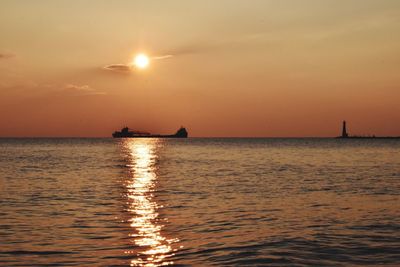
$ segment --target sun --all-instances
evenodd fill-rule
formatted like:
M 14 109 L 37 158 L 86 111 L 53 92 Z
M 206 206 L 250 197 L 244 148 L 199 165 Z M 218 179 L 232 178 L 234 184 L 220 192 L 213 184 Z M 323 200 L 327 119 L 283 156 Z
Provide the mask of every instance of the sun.
M 145 69 L 149 64 L 149 59 L 147 55 L 141 53 L 141 54 L 136 55 L 133 61 L 133 65 L 141 69 Z

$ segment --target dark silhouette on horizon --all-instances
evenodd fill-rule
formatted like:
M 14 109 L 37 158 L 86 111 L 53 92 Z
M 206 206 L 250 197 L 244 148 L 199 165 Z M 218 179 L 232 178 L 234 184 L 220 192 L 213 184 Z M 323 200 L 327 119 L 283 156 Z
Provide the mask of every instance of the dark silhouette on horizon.
M 340 137 L 344 138 L 348 138 L 348 135 L 346 127 L 346 121 L 343 121 L 342 134 L 342 136 Z
M 370 136 L 358 136 L 356 135 L 352 136 L 348 134 L 346 125 L 346 121 L 344 119 L 342 127 L 342 135 L 337 137 L 337 138 L 350 139 L 400 139 L 400 136 L 388 136 L 378 137 L 374 135 Z
M 128 127 L 125 127 L 120 130 L 122 131 L 116 131 L 111 135 L 115 138 L 187 138 L 188 134 L 187 130 L 183 127 L 179 128 L 176 133 L 171 135 L 166 135 L 152 134 L 147 132 L 130 130 Z

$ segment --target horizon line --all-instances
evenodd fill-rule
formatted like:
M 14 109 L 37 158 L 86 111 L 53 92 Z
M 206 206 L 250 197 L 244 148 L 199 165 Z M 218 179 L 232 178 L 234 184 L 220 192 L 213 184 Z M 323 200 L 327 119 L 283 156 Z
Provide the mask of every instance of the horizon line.
M 236 138 L 261 139 L 265 138 L 276 139 L 313 139 L 311 138 L 318 139 L 342 139 L 337 136 L 190 136 L 186 138 L 222 138 L 220 139 L 228 138 L 232 138 L 230 139 Z M 111 136 L 0 136 L 0 139 L 116 139 Z M 378 139 L 383 138 L 400 138 L 400 136 L 361 136 L 361 137 L 373 139 L 374 138 Z M 171 138 L 155 137 L 142 137 L 141 139 L 148 138 L 155 139 L 153 138 L 165 139 L 169 139 Z M 118 138 L 121 139 L 136 139 L 135 137 L 131 138 L 127 137 L 128 138 Z M 347 139 L 352 139 L 351 137 Z M 342 138 L 343 140 L 347 138 Z

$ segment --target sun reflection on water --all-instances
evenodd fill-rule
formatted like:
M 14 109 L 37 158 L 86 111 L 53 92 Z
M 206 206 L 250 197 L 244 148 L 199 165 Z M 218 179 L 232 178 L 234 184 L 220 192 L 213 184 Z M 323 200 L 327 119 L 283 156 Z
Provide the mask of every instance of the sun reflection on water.
M 136 254 L 134 259 L 131 260 L 131 266 L 163 266 L 173 264 L 168 258 L 174 255 L 174 250 L 171 245 L 178 240 L 172 239 L 167 239 L 161 232 L 163 226 L 159 216 L 158 210 L 161 206 L 158 205 L 154 198 L 154 193 L 157 180 L 157 176 L 155 170 L 155 165 L 157 158 L 156 149 L 161 146 L 160 141 L 153 139 L 131 139 L 124 141 L 124 147 L 128 154 L 129 166 L 132 175 L 126 185 L 129 208 L 128 209 L 132 216 L 129 221 L 133 231 L 131 235 L 133 242 L 136 246 L 134 250 L 125 251 L 125 254 Z

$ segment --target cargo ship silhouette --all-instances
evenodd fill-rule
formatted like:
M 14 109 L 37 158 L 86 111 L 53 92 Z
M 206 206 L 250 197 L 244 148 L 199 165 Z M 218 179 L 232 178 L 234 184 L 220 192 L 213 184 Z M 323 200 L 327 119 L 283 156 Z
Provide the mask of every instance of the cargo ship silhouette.
M 132 130 L 127 127 L 125 127 L 120 130 L 122 131 L 116 131 L 111 135 L 115 138 L 187 138 L 188 134 L 187 130 L 183 127 L 180 128 L 175 134 L 169 135 L 152 134 L 147 132 L 137 131 Z

